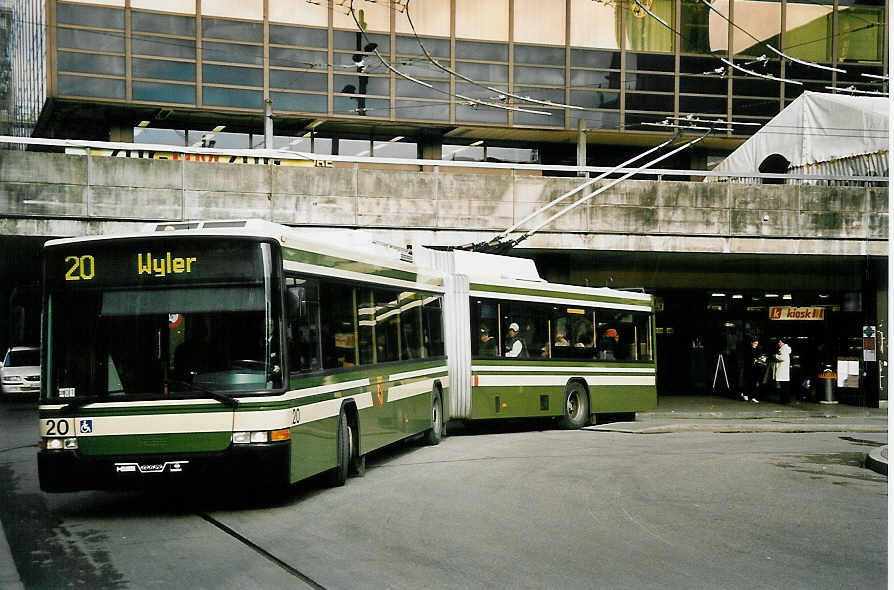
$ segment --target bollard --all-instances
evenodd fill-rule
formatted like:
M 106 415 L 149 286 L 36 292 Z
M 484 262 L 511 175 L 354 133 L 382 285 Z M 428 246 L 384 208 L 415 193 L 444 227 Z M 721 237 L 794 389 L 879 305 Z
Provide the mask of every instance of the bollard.
M 835 404 L 839 403 L 835 399 L 835 390 L 837 382 L 837 375 L 828 365 L 819 376 L 818 374 L 819 384 L 819 392 L 820 398 L 819 403 L 824 404 Z

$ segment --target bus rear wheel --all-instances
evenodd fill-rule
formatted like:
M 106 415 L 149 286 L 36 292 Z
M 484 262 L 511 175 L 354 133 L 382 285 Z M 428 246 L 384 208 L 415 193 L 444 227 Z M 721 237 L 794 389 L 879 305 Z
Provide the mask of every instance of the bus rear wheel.
M 346 414 L 343 408 L 339 414 L 336 435 L 336 466 L 330 476 L 330 484 L 334 487 L 339 487 L 344 485 L 347 479 L 350 460 L 351 447 L 351 443 L 350 439 L 351 435 Z
M 563 414 L 559 419 L 559 424 L 562 429 L 578 429 L 586 425 L 589 419 L 589 401 L 587 393 L 584 387 L 580 383 L 572 382 L 567 385 L 564 393 Z
M 431 420 L 431 428 L 425 433 L 425 443 L 432 446 L 437 445 L 441 442 L 442 438 L 443 419 L 440 392 L 437 388 L 432 395 Z

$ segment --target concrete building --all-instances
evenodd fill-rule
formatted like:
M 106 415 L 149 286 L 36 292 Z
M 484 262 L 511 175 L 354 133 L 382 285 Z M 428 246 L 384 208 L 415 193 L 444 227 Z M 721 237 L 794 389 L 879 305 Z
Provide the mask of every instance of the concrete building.
M 398 1 L 190 0 L 21 0 L 14 4 L 13 37 L 32 39 L 12 53 L 14 89 L 22 132 L 36 137 L 84 139 L 234 149 L 268 147 L 311 154 L 323 167 L 251 166 L 40 153 L 0 153 L 0 243 L 7 286 L 37 283 L 35 253 L 42 238 L 128 228 L 142 221 L 254 216 L 312 228 L 334 226 L 371 228 L 394 243 L 458 244 L 488 237 L 577 184 L 575 165 L 612 166 L 670 136 L 649 124 L 686 116 L 765 123 L 806 89 L 853 86 L 870 93 L 887 89 L 886 72 L 886 4 L 722 1 L 709 7 L 697 0 L 608 1 L 580 0 L 402 0 Z M 864 354 L 863 326 L 874 326 L 886 337 L 887 190 L 865 182 L 849 187 L 780 187 L 652 180 L 626 181 L 521 245 L 513 253 L 534 258 L 545 278 L 572 283 L 644 288 L 658 296 L 659 392 L 723 391 L 714 376 L 721 354 L 733 388 L 739 384 L 746 339 L 789 338 L 796 355 L 797 381 L 814 376 L 824 363 L 857 362 L 852 402 L 871 404 L 887 398 L 885 377 Z M 662 164 L 670 169 L 707 170 L 746 139 L 753 127 L 737 126 Z M 0 297 L 0 339 L 29 338 L 25 308 L 35 299 L 7 289 Z M 788 320 L 788 310 L 822 310 L 822 320 Z M 799 84 L 752 76 L 727 67 L 721 58 L 746 69 Z M 802 62 L 816 62 L 833 69 L 819 69 L 777 56 L 767 44 Z M 461 168 L 467 162 L 507 162 L 518 166 Z M 667 177 L 694 179 L 692 172 Z

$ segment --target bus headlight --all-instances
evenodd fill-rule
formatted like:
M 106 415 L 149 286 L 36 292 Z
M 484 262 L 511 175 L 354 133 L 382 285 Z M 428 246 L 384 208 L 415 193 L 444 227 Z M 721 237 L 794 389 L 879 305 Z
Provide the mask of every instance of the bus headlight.
M 48 450 L 74 450 L 78 448 L 78 442 L 77 438 L 72 437 L 70 438 L 48 438 L 46 439 L 44 448 Z
M 264 443 L 275 441 L 282 441 L 291 439 L 291 430 L 287 428 L 271 431 L 246 431 L 234 432 L 232 436 L 232 443 L 237 444 Z

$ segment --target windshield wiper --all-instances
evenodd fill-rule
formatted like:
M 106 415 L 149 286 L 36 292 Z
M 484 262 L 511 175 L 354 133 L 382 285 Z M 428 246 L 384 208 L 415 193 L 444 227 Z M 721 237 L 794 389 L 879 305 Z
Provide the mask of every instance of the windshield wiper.
M 238 408 L 239 404 L 238 400 L 228 395 L 218 392 L 212 390 L 203 386 L 185 381 L 176 379 L 168 379 L 167 384 L 176 384 L 185 386 L 192 391 L 198 391 L 206 394 L 210 397 L 234 409 Z

